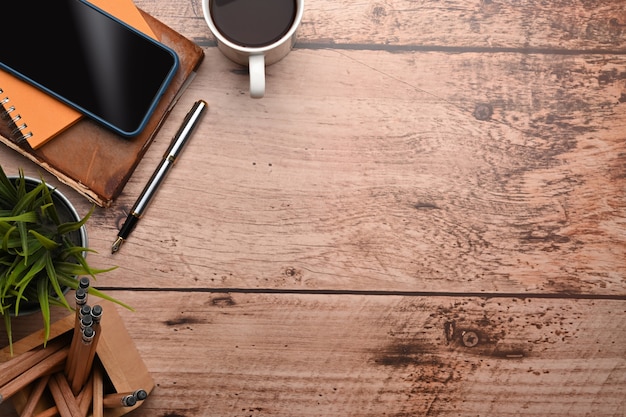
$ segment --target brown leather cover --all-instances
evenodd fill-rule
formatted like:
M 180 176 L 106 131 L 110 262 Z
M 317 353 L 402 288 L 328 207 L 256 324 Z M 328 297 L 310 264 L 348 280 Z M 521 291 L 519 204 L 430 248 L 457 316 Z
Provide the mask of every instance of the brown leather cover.
M 150 15 L 142 11 L 144 17 L 162 43 L 173 49 L 179 55 L 180 67 L 145 129 L 141 134 L 131 139 L 124 138 L 86 118 L 82 119 L 77 123 L 37 150 L 32 149 L 27 142 L 16 143 L 10 139 L 10 127 L 5 123 L 0 123 L 0 141 L 33 161 L 65 183 L 100 206 L 108 207 L 121 192 L 175 103 L 178 93 L 203 60 L 204 52 L 198 45 Z

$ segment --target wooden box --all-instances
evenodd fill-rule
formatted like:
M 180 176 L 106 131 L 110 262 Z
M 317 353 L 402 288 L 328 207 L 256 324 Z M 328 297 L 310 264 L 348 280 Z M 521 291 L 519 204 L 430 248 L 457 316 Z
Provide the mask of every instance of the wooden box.
M 116 305 L 104 300 L 98 300 L 98 304 L 103 307 L 103 315 L 101 321 L 101 335 L 97 343 L 96 355 L 103 366 L 109 389 L 108 393 L 132 392 L 138 389 L 143 389 L 149 393 L 154 389 L 154 382 L 148 371 L 118 313 Z M 14 357 L 41 345 L 43 341 L 43 329 L 18 341 L 13 345 Z M 75 321 L 75 315 L 71 314 L 51 325 L 50 341 L 57 337 L 67 337 L 69 332 L 73 332 Z M 21 414 L 29 395 L 31 387 L 27 387 L 10 398 L 17 412 Z M 135 406 L 104 409 L 104 417 L 117 417 L 126 414 L 140 406 L 143 402 L 138 402 Z M 36 412 L 44 411 L 55 404 L 50 395 L 44 395 L 37 406 Z M 11 359 L 9 347 L 0 350 L 0 363 Z M 91 407 L 88 416 L 92 416 Z

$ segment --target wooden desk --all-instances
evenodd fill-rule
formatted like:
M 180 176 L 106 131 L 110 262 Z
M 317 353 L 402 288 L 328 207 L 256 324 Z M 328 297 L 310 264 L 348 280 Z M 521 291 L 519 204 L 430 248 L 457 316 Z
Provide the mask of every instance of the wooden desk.
M 205 25 L 199 0 L 138 0 L 136 4 L 205 47 L 207 59 L 117 202 L 110 209 L 98 209 L 89 225 L 90 244 L 100 253 L 89 258 L 97 266 L 119 265 L 119 270 L 100 276 L 97 285 L 136 307 L 136 313 L 121 312 L 158 387 L 133 417 L 276 416 L 626 416 L 626 11 L 622 0 L 552 2 L 478 1 L 366 1 L 308 0 L 297 46 L 287 58 L 267 69 L 267 95 L 259 101 L 248 97 L 246 72 L 220 55 Z M 117 255 L 108 250 L 124 217 L 154 169 L 190 105 L 200 97 L 210 102 L 210 111 L 141 223 Z M 21 167 L 35 175 L 38 167 L 4 149 L 0 161 L 8 172 Z M 62 185 L 84 214 L 90 204 Z M 0 415 L 15 416 L 3 406 Z

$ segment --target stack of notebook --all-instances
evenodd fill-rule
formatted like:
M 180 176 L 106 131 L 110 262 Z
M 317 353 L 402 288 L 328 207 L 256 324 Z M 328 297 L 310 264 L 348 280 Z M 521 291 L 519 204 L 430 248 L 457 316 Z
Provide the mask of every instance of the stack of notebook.
M 160 102 L 144 131 L 137 136 L 130 139 L 119 136 L 83 116 L 78 112 L 26 83 L 0 70 L 0 100 L 2 119 L 0 123 L 0 141 L 38 164 L 64 182 L 102 207 L 108 207 L 119 195 L 174 104 L 178 95 L 182 91 L 204 57 L 203 50 L 191 41 L 159 21 L 137 8 L 131 0 L 92 0 L 92 3 L 114 16 L 172 48 L 179 55 L 180 65 L 178 71 Z

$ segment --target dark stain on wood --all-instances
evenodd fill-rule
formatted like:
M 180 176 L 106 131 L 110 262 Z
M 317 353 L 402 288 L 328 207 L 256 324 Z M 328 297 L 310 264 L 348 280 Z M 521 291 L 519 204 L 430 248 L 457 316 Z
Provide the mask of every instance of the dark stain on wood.
M 179 317 L 181 318 L 171 319 L 167 320 L 163 322 L 165 325 L 172 327 L 176 327 L 186 325 L 197 324 L 204 323 L 204 321 L 193 317 Z
M 377 355 L 374 362 L 383 366 L 395 368 L 402 372 L 402 378 L 413 385 L 411 392 L 430 392 L 435 391 L 460 378 L 460 370 L 455 361 L 445 362 L 436 354 L 436 350 L 422 346 L 419 342 L 399 342 L 390 345 Z
M 611 84 L 616 82 L 621 81 L 626 79 L 626 71 L 619 71 L 615 68 L 608 71 L 602 71 L 598 77 L 598 81 L 600 85 L 607 84 Z
M 387 11 L 385 7 L 383 5 L 379 4 L 374 4 L 370 11 L 370 20 L 374 23 L 378 25 L 384 22 L 384 21 L 387 16 Z
M 413 205 L 413 207 L 417 210 L 423 210 L 436 209 L 440 209 L 440 207 L 433 203 L 427 202 L 418 202 Z
M 479 355 L 494 351 L 494 346 L 505 334 L 488 317 L 483 316 L 469 322 L 461 313 L 462 309 L 450 309 L 442 308 L 440 312 L 432 315 L 434 322 L 439 322 L 439 325 L 431 326 L 430 322 L 423 324 L 427 331 L 437 331 L 437 327 L 443 330 L 443 338 L 426 337 L 420 336 L 422 329 L 418 332 L 408 332 L 404 329 L 397 331 L 393 330 L 390 334 L 394 335 L 394 340 L 375 354 L 374 362 L 380 365 L 399 368 L 405 368 L 411 366 L 432 366 L 439 368 L 455 365 L 452 363 L 445 365 L 438 356 L 445 350 L 457 351 L 461 357 L 468 353 L 472 355 Z M 442 341 L 442 344 L 430 343 L 433 339 Z M 495 357 L 503 357 L 501 353 Z M 463 325 L 458 326 L 459 320 Z
M 518 341 L 513 343 L 506 339 L 510 336 L 515 339 L 514 335 L 522 330 L 517 323 L 517 318 L 507 314 L 495 315 L 482 306 L 487 304 L 475 301 L 465 304 L 459 304 L 452 307 L 442 307 L 431 316 L 433 320 L 432 324 L 433 328 L 439 327 L 442 331 L 444 345 L 464 356 L 470 355 L 480 357 L 490 357 L 498 359 L 518 359 L 528 357 L 531 349 Z
M 470 298 L 447 304 L 441 305 L 425 317 L 418 301 L 403 303 L 400 307 L 401 312 L 414 311 L 415 315 L 391 322 L 386 342 L 374 352 L 371 359 L 375 366 L 385 367 L 385 373 L 389 376 L 377 400 L 382 400 L 390 389 L 397 389 L 406 395 L 416 397 L 425 395 L 434 399 L 421 407 L 416 405 L 406 412 L 392 415 L 437 415 L 446 408 L 446 404 L 457 396 L 464 385 L 476 381 L 475 375 L 481 375 L 493 368 L 495 362 L 525 361 L 528 357 L 539 356 L 543 350 L 551 348 L 551 344 L 560 342 L 561 335 L 554 322 L 563 312 L 547 308 L 539 313 L 529 315 L 519 314 L 518 309 L 509 307 L 522 302 L 525 306 L 532 300 L 513 298 L 507 303 L 502 301 L 478 298 Z
M 215 297 L 211 299 L 211 304 L 218 307 L 230 307 L 236 305 L 236 303 L 232 297 L 228 295 L 227 296 L 223 296 Z
M 428 353 L 425 349 L 417 344 L 407 343 L 401 342 L 403 343 L 392 344 L 379 354 L 373 361 L 384 366 L 403 367 L 414 364 L 415 365 L 420 364 L 424 359 L 424 355 Z
M 547 251 L 552 251 L 560 248 L 560 245 L 568 243 L 572 240 L 569 237 L 557 234 L 552 230 L 546 230 L 543 232 L 538 232 L 532 231 L 520 237 L 521 242 L 534 245 L 541 244 L 545 245 L 542 250 Z
M 261 407 L 257 407 L 253 408 L 243 408 L 242 411 L 244 412 L 248 411 L 247 412 L 255 413 L 253 412 L 262 412 L 263 410 L 263 408 Z
M 451 342 L 454 338 L 456 323 L 453 319 L 452 321 L 446 321 L 444 324 L 444 333 L 447 343 Z
M 580 294 L 585 291 L 584 286 L 581 282 L 578 277 L 574 276 L 563 276 L 558 279 L 548 279 L 545 283 L 543 287 L 548 291 L 560 294 L 569 295 Z

